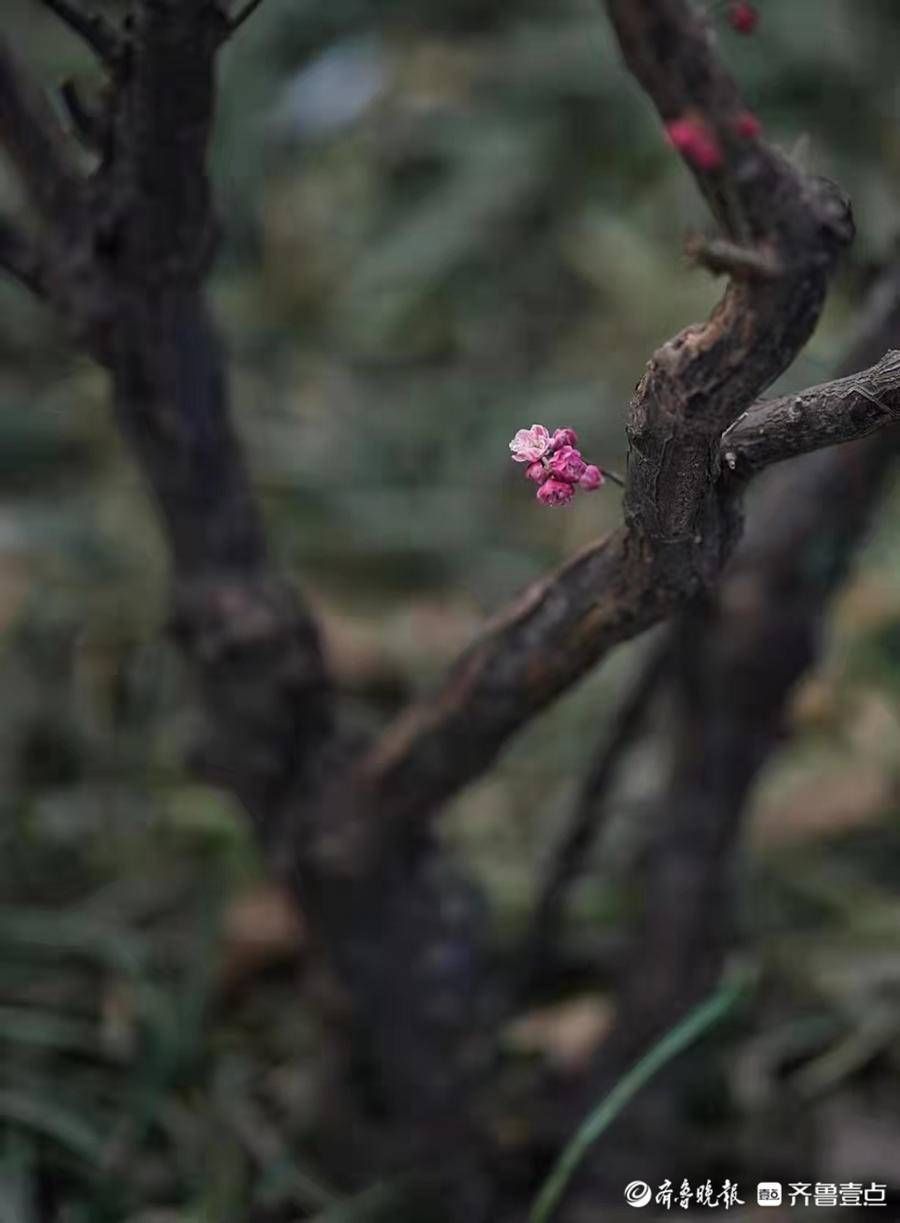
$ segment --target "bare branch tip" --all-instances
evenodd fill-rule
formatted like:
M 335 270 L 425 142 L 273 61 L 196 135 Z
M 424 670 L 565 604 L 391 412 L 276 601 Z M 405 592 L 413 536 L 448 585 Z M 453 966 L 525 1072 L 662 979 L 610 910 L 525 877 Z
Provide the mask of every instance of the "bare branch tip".
M 709 239 L 699 236 L 693 236 L 685 243 L 685 253 L 691 261 L 717 275 L 726 274 L 740 280 L 773 280 L 783 275 L 784 270 L 780 262 L 770 254 L 757 248 L 742 245 L 720 238 Z
M 34 244 L 16 224 L 7 218 L 0 218 L 0 270 L 4 271 L 37 296 L 45 296 L 43 260 Z
M 253 14 L 261 4 L 263 0 L 249 0 L 242 9 L 241 9 L 230 19 L 228 27 L 228 37 L 233 36 Z
M 62 82 L 60 89 L 60 96 L 72 123 L 76 136 L 90 149 L 95 151 L 101 148 L 101 119 L 85 101 L 76 82 L 69 78 Z
M 41 0 L 45 7 L 52 12 L 96 52 L 99 58 L 106 64 L 112 63 L 117 57 L 120 49 L 120 39 L 114 27 L 100 14 L 84 10 L 76 0 Z

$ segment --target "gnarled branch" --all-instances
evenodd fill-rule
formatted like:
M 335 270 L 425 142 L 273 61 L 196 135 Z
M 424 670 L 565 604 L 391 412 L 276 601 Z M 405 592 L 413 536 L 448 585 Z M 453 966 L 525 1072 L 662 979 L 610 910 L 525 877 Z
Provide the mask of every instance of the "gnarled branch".
M 715 597 L 694 606 L 678 618 L 675 684 L 675 753 L 670 777 L 659 801 L 659 834 L 643 866 L 645 909 L 624 970 L 617 1023 L 579 1097 L 576 1112 L 615 1082 L 640 1051 L 711 987 L 735 934 L 734 863 L 747 804 L 760 771 L 783 742 L 788 698 L 795 684 L 817 659 L 823 618 L 865 534 L 900 451 L 900 427 L 881 435 L 811 454 L 773 472 L 751 514 L 748 527 Z M 593 1169 L 589 1194 L 617 1191 L 623 1179 L 638 1171 L 632 1153 L 642 1151 L 639 1175 L 655 1175 L 654 1158 L 672 1135 L 660 1132 L 671 1112 L 661 1105 L 674 1094 L 672 1078 L 663 1078 L 643 1107 L 632 1113 L 630 1134 L 605 1148 L 603 1164 Z M 866 366 L 900 341 L 900 270 L 896 266 L 879 280 L 839 373 Z
M 352 806 L 376 810 L 395 824 L 431 810 L 490 763 L 509 735 L 599 660 L 608 649 L 657 622 L 716 579 L 736 539 L 737 524 L 730 497 L 719 487 L 719 438 L 728 425 L 786 368 L 814 328 L 838 254 L 853 234 L 847 203 L 829 183 L 806 177 L 758 138 L 739 135 L 745 107 L 734 83 L 717 59 L 706 24 L 685 0 L 609 0 L 608 8 L 627 63 L 667 123 L 688 115 L 714 135 L 719 156 L 714 168 L 688 164 L 728 238 L 763 251 L 782 274 L 771 279 L 733 279 L 708 321 L 685 330 L 655 353 L 629 407 L 626 526 L 570 562 L 556 576 L 532 588 L 512 610 L 494 622 L 452 669 L 442 689 L 405 713 L 368 754 L 355 774 Z
M 728 467 L 740 475 L 746 475 L 775 463 L 833 445 L 859 439 L 887 425 L 900 422 L 900 351 L 890 350 L 870 369 L 798 393 L 757 402 L 722 435 L 722 456 Z

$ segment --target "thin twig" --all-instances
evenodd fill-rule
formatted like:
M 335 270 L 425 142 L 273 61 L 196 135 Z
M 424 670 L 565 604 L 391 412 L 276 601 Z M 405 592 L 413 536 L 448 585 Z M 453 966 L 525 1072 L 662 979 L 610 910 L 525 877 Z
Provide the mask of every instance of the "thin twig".
M 566 895 L 572 883 L 583 868 L 585 860 L 601 829 L 606 808 L 604 802 L 625 755 L 634 742 L 666 670 L 671 648 L 671 637 L 667 633 L 651 647 L 601 743 L 593 754 L 593 762 L 581 787 L 570 818 L 554 851 L 545 876 L 521 959 L 529 988 L 545 974 L 547 963 L 557 941 Z
M 693 236 L 684 244 L 687 257 L 716 274 L 727 274 L 738 280 L 772 280 L 783 274 L 783 269 L 771 253 L 751 246 L 744 246 L 726 239 Z
M 66 228 L 80 199 L 81 179 L 69 141 L 44 93 L 4 38 L 0 34 L 0 144 L 15 167 L 32 205 L 50 221 Z
M 37 249 L 21 230 L 7 219 L 0 218 L 0 267 L 38 296 L 43 296 L 45 290 L 43 262 Z
M 94 152 L 101 147 L 101 122 L 99 116 L 86 104 L 76 83 L 71 79 L 66 79 L 60 87 L 60 95 L 72 122 L 75 133 L 85 146 Z
M 252 15 L 261 4 L 263 0 L 248 0 L 248 2 L 231 20 L 229 24 L 229 34 L 233 35 Z
M 86 12 L 70 0 L 42 0 L 42 3 L 92 48 L 104 63 L 111 63 L 117 57 L 120 47 L 120 40 L 115 30 L 100 14 Z

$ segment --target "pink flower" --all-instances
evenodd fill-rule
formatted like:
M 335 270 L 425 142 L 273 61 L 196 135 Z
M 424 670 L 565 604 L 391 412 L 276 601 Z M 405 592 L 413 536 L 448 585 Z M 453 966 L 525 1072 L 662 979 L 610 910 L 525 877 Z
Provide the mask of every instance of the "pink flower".
M 708 172 L 720 168 L 723 163 L 723 155 L 716 134 L 701 117 L 683 117 L 670 121 L 665 125 L 668 138 L 671 144 L 697 169 Z
M 550 445 L 550 433 L 543 425 L 534 424 L 530 430 L 520 429 L 509 444 L 513 461 L 520 462 L 534 463 L 546 453 Z
M 597 466 L 587 464 L 577 445 L 577 434 L 570 428 L 558 428 L 551 434 L 544 426 L 535 424 L 529 429 L 518 430 L 510 445 L 513 461 L 527 464 L 524 472 L 525 478 L 539 486 L 535 496 L 542 505 L 564 505 L 570 503 L 578 488 L 591 492 L 604 484 L 604 474 Z
M 580 452 L 568 444 L 555 453 L 551 458 L 548 464 L 548 469 L 552 476 L 559 480 L 574 484 L 580 480 L 586 469 L 586 464 Z
M 539 502 L 546 505 L 564 505 L 571 501 L 575 494 L 575 488 L 573 484 L 550 477 L 538 490 L 536 495 Z
M 728 14 L 728 20 L 734 30 L 742 34 L 748 35 L 754 33 L 759 21 L 759 14 L 755 7 L 746 0 L 739 0 L 731 5 Z
M 604 479 L 603 474 L 597 466 L 593 465 L 587 465 L 581 477 L 578 482 L 580 488 L 586 491 L 594 491 L 604 483 Z
M 535 483 L 542 484 L 550 477 L 550 473 L 542 461 L 538 461 L 528 466 L 525 472 L 526 477 Z
M 743 111 L 736 118 L 734 122 L 734 129 L 737 135 L 743 139 L 753 139 L 759 137 L 762 131 L 762 125 L 756 115 L 749 111 Z
M 573 447 L 577 447 L 578 443 L 578 437 L 574 430 L 570 428 L 558 428 L 554 433 L 551 440 L 550 451 L 554 452 L 559 450 L 565 446 Z

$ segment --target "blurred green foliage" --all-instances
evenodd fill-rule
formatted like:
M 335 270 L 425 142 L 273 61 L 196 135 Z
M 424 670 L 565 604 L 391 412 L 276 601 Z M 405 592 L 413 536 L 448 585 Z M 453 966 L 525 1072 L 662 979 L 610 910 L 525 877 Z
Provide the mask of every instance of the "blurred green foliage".
M 335 666 L 355 696 L 359 720 L 375 726 L 436 675 L 491 609 L 619 518 L 618 492 L 610 487 L 564 512 L 542 511 L 506 455 L 509 436 L 534 421 L 576 427 L 588 457 L 615 468 L 624 463 L 623 410 L 656 344 L 709 310 L 719 288 L 680 255 L 685 234 L 707 225 L 699 200 L 646 102 L 622 70 L 599 6 L 590 0 L 267 0 L 224 55 L 213 169 L 224 235 L 211 293 L 231 354 L 235 412 L 266 507 L 275 550 L 322 610 Z M 307 1218 L 353 1184 L 324 1186 L 315 1158 L 316 1033 L 294 968 L 283 964 L 227 990 L 228 914 L 261 870 L 240 813 L 185 773 L 196 720 L 178 663 L 164 637 L 167 561 L 142 487 L 114 432 L 104 377 L 73 350 L 55 322 L 11 284 L 0 283 L 0 677 L 0 1216 L 14 1222 L 120 1220 L 145 1223 Z M 747 860 L 746 929 L 773 983 L 755 1031 L 733 1053 L 738 1100 L 734 1147 L 803 1100 L 821 1100 L 821 1160 L 874 1117 L 897 1139 L 900 1117 L 871 1092 L 874 1068 L 896 1086 L 900 1053 L 900 915 L 895 898 L 899 743 L 900 561 L 893 539 L 900 510 L 894 498 L 832 627 L 826 663 L 798 702 L 795 743 L 766 781 Z M 900 132 L 895 67 L 900 49 L 900 8 L 889 0 L 763 0 L 760 33 L 742 40 L 716 15 L 724 51 L 772 139 L 851 194 L 860 234 L 818 332 L 784 383 L 800 386 L 826 377 L 874 266 L 891 250 L 900 217 Z M 500 945 L 522 928 L 540 864 L 640 646 L 625 651 L 520 737 L 497 770 L 454 803 L 446 837 L 488 887 Z M 571 946 L 591 955 L 625 927 L 634 905 L 631 870 L 651 832 L 645 813 L 666 766 L 664 719 L 632 757 L 605 843 L 571 904 Z M 34 0 L 5 0 L 5 23 L 51 87 L 67 74 L 95 81 L 87 54 Z M 0 166 L 0 207 L 17 208 L 15 181 Z M 886 1176 L 876 1161 L 847 1177 Z

